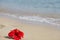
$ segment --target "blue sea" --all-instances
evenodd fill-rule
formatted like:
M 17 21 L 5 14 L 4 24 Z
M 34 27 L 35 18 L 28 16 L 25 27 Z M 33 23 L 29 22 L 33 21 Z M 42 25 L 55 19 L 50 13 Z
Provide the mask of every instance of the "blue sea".
M 49 12 L 56 13 L 60 13 L 60 0 L 0 0 L 0 8 L 6 8 L 16 10 L 26 10 L 38 12 Z
M 32 16 L 30 15 L 28 15 L 25 13 L 22 15 L 19 14 L 23 14 L 18 12 L 15 14 L 18 14 L 18 16 L 10 13 L 11 12 L 7 13 L 6 12 L 4 13 L 0 13 L 0 16 L 5 16 L 3 15 L 13 18 L 19 18 L 17 19 L 29 22 L 43 23 L 59 26 L 57 27 L 60 27 L 60 15 L 56 15 L 57 14 L 60 14 L 60 0 L 0 0 L 0 10 L 4 9 L 2 10 L 6 9 L 15 11 L 13 10 L 21 10 L 30 11 L 28 13 L 30 14 L 31 11 L 34 12 L 33 14 L 32 12 Z M 48 14 L 53 13 L 51 14 L 56 14 L 54 15 L 53 16 L 49 15 L 44 15 L 45 14 L 47 13 Z M 36 15 L 37 13 L 39 16 L 34 15 L 34 13 L 37 12 Z M 47 17 L 42 17 L 40 14 L 43 14 L 43 15 Z M 39 15 L 38 13 L 40 12 L 40 13 Z M 52 16 L 50 17 L 48 16 Z M 27 15 L 27 16 L 26 17 L 26 15 Z M 55 17 L 57 18 L 54 18 Z

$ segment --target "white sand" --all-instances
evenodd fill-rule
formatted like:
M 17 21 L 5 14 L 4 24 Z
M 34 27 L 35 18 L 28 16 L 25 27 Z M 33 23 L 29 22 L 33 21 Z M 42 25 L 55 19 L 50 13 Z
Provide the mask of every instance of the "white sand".
M 1 18 L 0 16 L 0 25 L 4 25 L 6 27 L 0 27 L 0 40 L 12 40 L 14 39 L 9 39 L 4 37 L 7 36 L 8 32 L 13 29 L 16 28 L 17 28 L 23 31 L 25 34 L 24 38 L 21 40 L 60 40 L 60 30 L 55 29 L 53 28 L 49 28 L 50 25 L 46 26 L 48 25 L 44 26 L 46 25 L 32 25 L 21 23 L 18 22 L 18 21 L 7 18 L 2 18 L 4 17 Z

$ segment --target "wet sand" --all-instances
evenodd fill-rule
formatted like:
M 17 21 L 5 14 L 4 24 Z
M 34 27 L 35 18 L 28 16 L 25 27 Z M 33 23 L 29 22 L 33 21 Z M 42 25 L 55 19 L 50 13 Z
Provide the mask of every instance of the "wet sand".
M 9 31 L 13 29 L 17 28 L 24 32 L 24 38 L 21 40 L 60 40 L 60 30 L 53 28 L 52 27 L 54 26 L 48 25 L 42 25 L 44 24 L 40 25 L 38 25 L 34 24 L 36 25 L 30 24 L 22 23 L 17 20 L 10 19 L 5 17 L 0 17 L 0 35 L 0 40 L 14 40 L 12 39 L 6 38 L 6 36 L 7 36 Z M 3 27 L 1 27 L 2 26 L 3 24 Z M 50 28 L 50 26 L 51 26 L 51 27 Z

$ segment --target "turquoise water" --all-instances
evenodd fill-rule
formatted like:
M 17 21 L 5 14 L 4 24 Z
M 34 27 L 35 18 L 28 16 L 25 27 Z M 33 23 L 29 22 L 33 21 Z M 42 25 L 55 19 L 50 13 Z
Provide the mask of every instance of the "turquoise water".
M 14 9 L 15 11 L 15 9 L 19 10 L 23 9 L 24 10 L 30 10 L 38 12 L 47 12 L 60 13 L 60 0 L 0 0 L 0 9 L 2 7 L 3 8 Z

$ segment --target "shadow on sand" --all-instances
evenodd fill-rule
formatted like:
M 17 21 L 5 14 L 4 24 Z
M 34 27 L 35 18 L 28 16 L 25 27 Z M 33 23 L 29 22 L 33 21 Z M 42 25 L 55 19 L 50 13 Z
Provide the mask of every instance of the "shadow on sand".
M 7 36 L 4 36 L 4 38 L 12 39 L 14 39 Z

